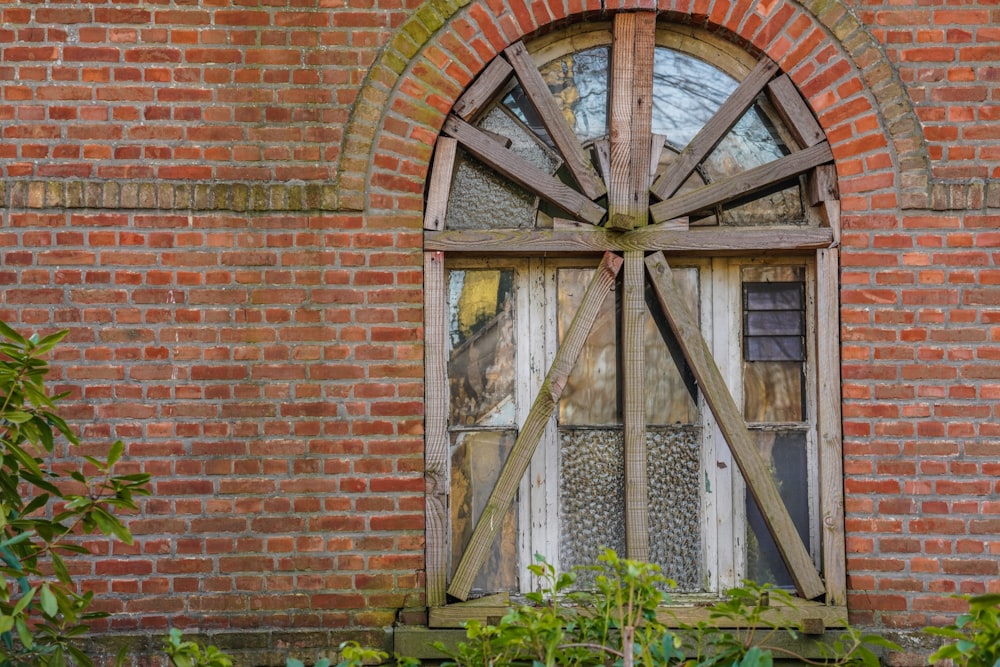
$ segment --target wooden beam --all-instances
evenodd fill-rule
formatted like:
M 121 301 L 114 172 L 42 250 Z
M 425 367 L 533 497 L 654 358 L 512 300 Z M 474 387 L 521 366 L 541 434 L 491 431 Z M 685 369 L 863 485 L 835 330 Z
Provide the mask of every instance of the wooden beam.
M 623 420 L 624 452 L 626 553 L 629 559 L 649 561 L 649 506 L 645 409 L 645 389 L 644 360 L 645 354 L 644 327 L 646 314 L 644 293 L 645 289 L 643 251 L 632 250 L 624 254 L 622 313 Z
M 736 254 L 752 252 L 757 254 L 810 251 L 831 246 L 834 238 L 833 229 L 797 226 L 781 227 L 729 228 L 707 227 L 680 231 L 655 225 L 622 234 L 587 225 L 586 229 L 569 229 L 562 220 L 553 230 L 462 230 L 425 233 L 424 246 L 426 250 L 436 250 L 485 254 L 540 254 L 554 252 L 653 251 L 660 250 L 672 254 Z
M 451 112 L 468 122 L 498 98 L 502 93 L 513 72 L 513 68 L 503 58 L 495 58 L 483 71 L 455 103 Z
M 601 261 L 552 363 L 527 417 L 520 429 L 516 440 L 455 572 L 448 593 L 461 600 L 467 599 L 473 582 L 483 564 L 502 525 L 502 519 L 510 506 L 545 428 L 557 405 L 566 383 L 606 296 L 613 288 L 623 261 L 618 255 L 606 253 Z
M 458 140 L 467 151 L 492 168 L 529 191 L 543 198 L 573 216 L 596 225 L 604 218 L 605 210 L 583 195 L 546 173 L 512 151 L 506 149 L 479 129 L 452 115 L 445 122 L 443 131 Z
M 846 579 L 843 484 L 843 459 L 841 427 L 840 338 L 839 299 L 839 263 L 838 252 L 836 248 L 817 251 L 816 341 L 817 353 L 819 478 L 820 482 L 820 531 L 822 536 L 824 572 L 827 592 L 826 603 L 834 605 L 846 605 L 847 584 Z
M 823 164 L 816 167 L 811 171 L 807 180 L 806 191 L 807 202 L 811 206 L 815 206 L 823 202 L 838 198 L 839 194 L 836 166 L 832 164 Z
M 650 191 L 660 200 L 664 200 L 674 195 L 687 179 L 752 105 L 758 95 L 777 70 L 777 65 L 765 56 L 739 85 L 702 128 L 663 175 L 655 181 Z
M 424 230 L 444 230 L 457 147 L 457 140 L 444 136 L 439 136 L 436 143 L 434 158 L 425 206 Z
M 651 206 L 650 211 L 654 220 L 659 222 L 685 216 L 729 202 L 775 186 L 817 166 L 834 159 L 828 144 L 824 142 L 740 173 L 690 192 L 679 194 Z
M 650 164 L 650 180 L 653 180 L 659 168 L 659 163 L 665 146 L 666 136 L 658 134 L 652 134 L 651 139 Z
M 789 77 L 783 74 L 769 83 L 766 90 L 768 97 L 782 121 L 795 138 L 801 148 L 809 147 L 826 140 L 825 134 Z
M 606 193 L 605 186 L 594 170 L 586 153 L 555 100 L 541 74 L 536 67 L 523 43 L 519 41 L 504 50 L 504 55 L 513 67 L 527 98 L 535 109 L 546 130 L 565 162 L 568 169 L 583 192 L 592 200 L 602 196 Z
M 449 526 L 447 500 L 450 485 L 449 474 L 447 419 L 448 406 L 447 365 L 446 358 L 447 314 L 443 252 L 424 252 L 425 405 L 425 580 L 426 599 L 429 606 L 443 605 L 446 601 Z
M 595 140 L 593 147 L 593 151 L 598 170 L 603 179 L 607 182 L 611 179 L 610 142 L 606 139 Z
M 609 211 L 607 227 L 619 230 L 627 230 L 647 224 L 648 214 L 650 176 L 649 172 L 652 131 L 653 62 L 656 16 L 655 12 L 616 13 L 613 28 L 609 122 L 611 176 L 607 183 Z
M 768 465 L 757 449 L 735 402 L 701 332 L 697 320 L 690 310 L 682 293 L 674 280 L 669 266 L 662 253 L 654 253 L 645 260 L 652 285 L 691 370 L 746 482 L 747 487 L 756 502 L 785 562 L 800 595 L 810 600 L 825 594 L 825 588 L 816 570 L 811 557 L 802 541 L 772 477 Z

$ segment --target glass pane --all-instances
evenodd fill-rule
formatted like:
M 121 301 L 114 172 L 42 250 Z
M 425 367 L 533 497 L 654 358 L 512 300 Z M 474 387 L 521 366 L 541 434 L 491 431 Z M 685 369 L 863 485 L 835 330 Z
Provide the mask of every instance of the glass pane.
M 610 292 L 605 300 L 568 380 L 559 403 L 559 424 L 564 425 L 608 425 L 621 423 L 617 377 L 617 346 L 618 332 L 614 292 Z M 595 269 L 560 269 L 557 274 L 558 324 L 559 343 L 561 343 L 595 273 Z
M 702 477 L 700 458 L 701 430 L 694 428 L 650 428 L 647 433 L 649 502 L 650 560 L 662 567 L 664 575 L 675 580 L 680 592 L 694 592 L 703 590 L 703 570 L 700 481 Z
M 806 419 L 803 363 L 799 362 L 744 362 L 744 417 L 747 422 L 798 422 Z
M 481 129 L 500 135 L 510 140 L 510 150 L 543 171 L 550 174 L 554 173 L 562 162 L 549 150 L 518 120 L 502 107 L 498 106 L 492 108 L 478 124 Z
M 654 57 L 653 133 L 666 136 L 669 144 L 679 149 L 687 145 L 735 89 L 737 85 L 736 80 L 714 67 L 689 55 L 663 48 L 657 48 Z
M 607 135 L 607 122 L 609 51 L 608 47 L 599 47 L 574 53 L 557 59 L 541 67 L 540 71 L 549 88 L 577 136 L 584 142 Z M 505 98 L 505 103 L 541 138 L 548 143 L 552 143 L 519 85 Z
M 806 433 L 798 431 L 773 432 L 769 431 L 753 431 L 760 452 L 769 463 L 780 494 L 804 543 L 810 545 L 809 532 L 810 517 L 806 444 Z M 748 492 L 746 501 L 747 521 L 747 577 L 762 583 L 770 583 L 784 587 L 791 587 L 793 583 L 776 545 L 765 524 L 756 503 Z
M 498 432 L 468 432 L 452 434 L 451 465 L 450 508 L 452 527 L 452 575 L 457 566 L 496 482 L 505 461 L 516 439 L 516 431 Z M 516 500 L 503 518 L 503 523 L 484 566 L 473 583 L 472 591 L 486 593 L 518 590 L 518 551 L 517 504 Z
M 605 548 L 613 548 L 621 555 L 625 554 L 624 475 L 623 434 L 620 430 L 560 429 L 560 479 L 559 488 L 560 516 L 560 567 L 567 571 L 575 565 L 593 565 Z M 589 583 L 584 575 L 577 580 L 583 588 Z
M 797 224 L 805 222 L 805 213 L 803 207 L 800 186 L 794 186 L 770 193 L 756 193 L 750 201 L 731 203 L 723 207 L 721 218 L 723 225 L 740 226 L 749 226 L 783 224 Z
M 646 297 L 647 317 L 645 327 L 645 366 L 644 370 L 645 416 L 647 424 L 689 424 L 697 421 L 696 383 L 657 300 L 648 288 Z M 698 269 L 691 267 L 673 269 L 673 275 L 693 312 L 698 313 Z
M 513 301 L 514 270 L 501 270 L 451 270 L 448 275 L 449 321 L 449 351 L 448 372 L 450 396 L 450 426 L 487 426 L 514 425 L 514 394 L 515 360 Z
M 711 180 L 715 181 L 776 160 L 790 152 L 778 136 L 773 127 L 756 108 L 750 108 L 705 160 L 704 167 Z

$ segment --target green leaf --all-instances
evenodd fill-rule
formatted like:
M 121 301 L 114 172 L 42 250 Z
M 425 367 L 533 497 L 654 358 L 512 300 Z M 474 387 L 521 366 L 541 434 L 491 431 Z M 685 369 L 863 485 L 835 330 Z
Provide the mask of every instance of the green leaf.
M 69 332 L 69 330 L 62 330 L 49 335 L 43 338 L 36 343 L 34 352 L 37 354 L 43 354 L 48 352 L 64 338 Z
M 107 458 L 107 467 L 112 467 L 121 457 L 124 451 L 124 445 L 122 441 L 118 439 L 112 446 Z
M 40 590 L 40 602 L 43 612 L 50 617 L 55 617 L 59 610 L 59 606 L 55 596 L 52 592 L 48 584 L 44 584 Z
M 17 617 L 15 621 L 16 630 L 19 638 L 24 647 L 29 650 L 34 647 L 34 638 L 24 618 L 22 617 Z
M 37 587 L 32 587 L 16 604 L 12 612 L 12 616 L 19 616 L 30 603 L 34 597 L 37 591 Z
M 23 347 L 27 345 L 28 341 L 12 328 L 1 320 L 0 321 L 0 335 L 3 335 L 4 337 L 17 343 L 19 347 Z
M 5 420 L 14 424 L 23 424 L 31 420 L 34 415 L 29 412 L 18 410 L 8 410 L 3 415 Z
M 304 667 L 304 663 L 300 660 L 295 658 L 289 657 L 286 660 L 286 667 Z

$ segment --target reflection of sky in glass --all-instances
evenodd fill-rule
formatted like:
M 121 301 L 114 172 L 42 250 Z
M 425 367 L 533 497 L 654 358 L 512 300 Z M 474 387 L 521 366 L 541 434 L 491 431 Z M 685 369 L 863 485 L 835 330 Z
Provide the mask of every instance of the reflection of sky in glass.
M 739 82 L 723 71 L 690 55 L 659 46 L 654 55 L 654 87 L 652 117 L 652 133 L 666 136 L 669 145 L 679 151 L 691 141 L 737 87 Z M 606 136 L 608 132 L 608 96 L 610 51 L 608 47 L 596 47 L 558 58 L 539 68 L 549 88 L 581 141 L 586 142 Z M 756 108 L 750 108 L 702 164 L 706 174 L 713 181 L 776 160 L 788 152 L 772 127 Z M 504 101 L 507 106 L 547 143 L 552 144 L 518 85 Z

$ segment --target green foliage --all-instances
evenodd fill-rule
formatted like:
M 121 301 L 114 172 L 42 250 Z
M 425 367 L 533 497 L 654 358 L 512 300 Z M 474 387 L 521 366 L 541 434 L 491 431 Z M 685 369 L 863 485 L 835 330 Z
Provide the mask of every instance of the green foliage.
M 64 396 L 50 396 L 43 382 L 49 367 L 44 357 L 67 335 L 65 331 L 42 337 L 25 338 L 0 321 L 0 519 L 0 666 L 45 665 L 56 667 L 72 662 L 90 666 L 90 661 L 75 642 L 88 628 L 88 621 L 101 614 L 89 611 L 93 593 L 79 593 L 64 560 L 65 556 L 89 552 L 71 539 L 76 534 L 98 532 L 131 544 L 131 534 L 114 513 L 136 508 L 134 496 L 147 493 L 148 474 L 113 475 L 112 470 L 125 449 L 120 441 L 112 445 L 105 459 L 85 455 L 86 467 L 73 471 L 55 461 L 55 447 L 60 436 L 73 445 L 79 444 L 76 435 L 56 411 L 56 402 Z
M 1000 594 L 995 593 L 976 596 L 959 596 L 968 601 L 969 611 L 958 616 L 953 624 L 943 627 L 929 627 L 925 629 L 928 633 L 949 639 L 954 641 L 944 645 L 929 657 L 931 664 L 945 659 L 952 660 L 959 667 L 1000 667 Z
M 539 555 L 529 569 L 542 583 L 541 590 L 528 595 L 526 604 L 515 606 L 495 626 L 471 620 L 466 624 L 466 640 L 452 650 L 439 642 L 434 646 L 450 658 L 445 667 L 512 667 L 529 664 L 538 667 L 772 667 L 775 657 L 831 667 L 877 667 L 878 663 L 873 647 L 899 648 L 879 637 L 863 635 L 850 628 L 830 646 L 823 660 L 813 661 L 771 642 L 781 632 L 796 638 L 801 630 L 769 614 L 771 600 L 780 601 L 782 606 L 794 607 L 794 599 L 785 591 L 747 581 L 709 609 L 709 621 L 673 632 L 657 618 L 657 607 L 666 600 L 665 591 L 673 585 L 655 565 L 619 558 L 612 550 L 605 551 L 596 566 L 584 569 L 596 572 L 593 591 L 575 591 L 576 573 L 559 573 Z M 723 620 L 732 628 L 719 628 L 717 622 Z
M 233 662 L 231 657 L 213 645 L 204 646 L 195 641 L 183 639 L 182 631 L 175 628 L 170 630 L 164 644 L 164 650 L 175 667 L 232 667 Z

